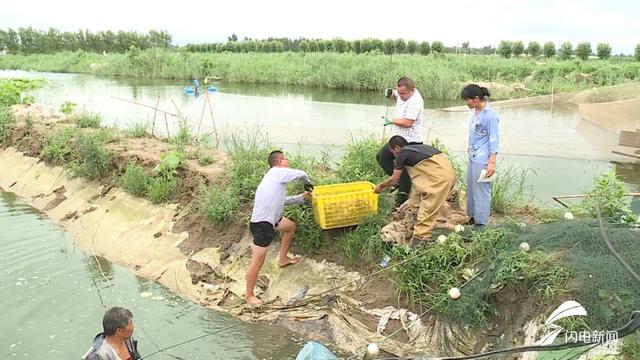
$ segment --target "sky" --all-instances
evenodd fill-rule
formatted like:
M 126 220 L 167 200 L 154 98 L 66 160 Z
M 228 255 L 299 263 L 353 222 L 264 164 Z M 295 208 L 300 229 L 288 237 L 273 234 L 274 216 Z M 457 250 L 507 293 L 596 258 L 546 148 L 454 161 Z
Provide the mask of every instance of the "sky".
M 447 46 L 460 45 L 467 40 L 472 48 L 498 44 L 501 40 L 522 41 L 526 44 L 530 41 L 561 43 L 568 40 L 575 46 L 579 42 L 587 41 L 596 49 L 597 43 L 606 42 L 612 46 L 614 54 L 632 54 L 640 39 L 640 0 L 581 1 L 569 0 L 507 1 L 500 0 L 456 1 L 371 0 L 367 1 L 327 0 L 310 2 L 302 0 L 262 1 L 235 0 L 229 1 L 183 1 L 111 0 L 107 1 L 75 0 L 33 0 L 29 1 L 5 1 L 0 8 L 0 29 L 32 26 L 43 31 L 51 27 L 64 31 L 76 31 L 81 28 L 92 31 L 109 30 L 120 30 L 146 32 L 151 29 L 166 30 L 172 35 L 174 44 L 225 41 L 233 32 L 241 38 L 298 37 L 331 39 L 337 37 L 349 40 L 367 38 L 441 41 Z

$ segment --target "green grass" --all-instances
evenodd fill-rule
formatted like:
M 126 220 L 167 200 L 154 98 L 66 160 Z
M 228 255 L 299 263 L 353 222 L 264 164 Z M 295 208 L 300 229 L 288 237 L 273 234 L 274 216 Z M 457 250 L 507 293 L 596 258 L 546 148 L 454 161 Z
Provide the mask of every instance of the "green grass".
M 474 231 L 465 234 L 467 243 L 460 234 L 451 233 L 444 244 L 423 244 L 414 251 L 401 247 L 393 247 L 392 263 L 405 261 L 404 265 L 393 268 L 391 277 L 397 293 L 411 303 L 434 309 L 451 321 L 460 321 L 464 323 L 485 324 L 495 302 L 496 292 L 508 291 L 515 292 L 528 291 L 530 296 L 536 296 L 540 299 L 549 301 L 560 292 L 569 277 L 568 271 L 549 255 L 541 251 L 522 252 L 518 248 L 518 235 L 522 229 L 507 226 L 500 228 L 487 228 L 481 231 Z M 461 287 L 466 281 L 465 272 L 475 269 L 475 274 L 483 273 L 462 289 L 463 295 L 460 299 L 453 301 L 446 294 L 451 287 Z
M 577 206 L 573 209 L 580 215 L 594 217 L 596 216 L 596 207 L 600 208 L 603 217 L 607 218 L 616 223 L 629 224 L 634 224 L 639 217 L 632 213 L 629 207 L 629 199 L 623 195 L 627 192 L 625 185 L 613 169 L 596 177 L 593 182 L 593 189 L 587 193 L 592 196 L 587 197 Z
M 134 138 L 142 138 L 147 136 L 149 131 L 150 126 L 148 122 L 138 122 L 131 125 L 125 130 L 125 134 L 129 137 Z
M 384 219 L 379 215 L 375 215 L 366 219 L 359 225 L 341 234 L 337 241 L 341 244 L 341 248 L 345 258 L 352 262 L 361 261 L 379 261 L 381 257 L 388 252 L 390 246 L 383 242 L 380 233 L 380 229 L 384 224 Z
M 620 351 L 623 360 L 633 360 L 640 359 L 640 332 L 637 331 L 633 334 L 629 335 L 623 339 L 622 344 Z
M 77 156 L 75 161 L 72 165 L 72 175 L 79 176 L 91 180 L 99 179 L 107 174 L 111 159 L 111 154 L 103 147 L 103 143 L 100 138 L 94 134 L 81 134 L 77 138 Z
M 312 208 L 308 203 L 303 205 L 294 205 L 286 207 L 285 208 L 284 216 L 294 221 L 297 225 L 296 235 L 294 241 L 296 246 L 302 249 L 306 253 L 315 253 L 325 245 L 323 240 L 322 231 L 315 223 L 313 217 L 313 212 Z
M 366 181 L 370 181 L 377 184 L 388 177 L 376 161 L 376 155 L 385 142 L 381 139 L 377 139 L 373 136 L 363 138 L 359 139 L 352 138 L 347 147 L 345 153 L 338 163 L 336 170 L 336 177 L 339 182 Z
M 13 105 L 26 102 L 32 102 L 33 97 L 29 95 L 25 95 L 26 92 L 37 88 L 45 82 L 41 80 L 33 80 L 4 78 L 0 80 L 0 143 L 4 144 L 8 140 L 11 133 L 11 129 L 15 122 L 14 118 L 10 111 L 10 107 Z M 31 118 L 27 118 L 27 123 Z
M 76 123 L 79 128 L 100 128 L 101 122 L 101 118 L 100 114 L 84 111 L 77 115 L 76 119 Z
M 148 189 L 148 196 L 150 200 L 154 203 L 162 203 L 166 202 L 170 200 L 174 197 L 176 193 L 180 183 L 180 179 L 173 177 L 168 178 L 160 176 L 157 176 L 150 179 Z
M 202 154 L 202 155 L 198 157 L 198 161 L 199 165 L 204 166 L 206 166 L 212 164 L 214 160 L 213 156 L 209 154 Z
M 67 115 L 72 114 L 75 109 L 77 106 L 77 104 L 73 102 L 69 101 L 66 101 L 60 105 L 60 112 L 61 112 Z
M 11 130 L 13 125 L 15 121 L 12 115 L 9 110 L 9 108 L 4 106 L 0 106 L 0 143 L 6 142 L 9 138 L 11 134 Z
M 207 219 L 219 225 L 223 225 L 233 219 L 236 215 L 240 206 L 240 201 L 234 189 L 230 187 L 222 188 L 215 186 L 201 189 L 198 199 L 200 211 L 204 213 Z
M 68 160 L 69 160 L 73 152 L 73 147 L 72 140 L 77 136 L 77 130 L 72 128 L 64 128 L 50 134 L 45 134 L 43 140 L 43 147 L 41 153 L 41 157 L 50 163 L 58 165 L 63 164 Z
M 512 166 L 502 166 L 501 163 L 498 167 L 498 175 L 492 186 L 491 198 L 491 208 L 493 212 L 504 215 L 511 215 L 514 210 L 526 204 L 530 200 L 531 193 L 526 185 L 526 181 L 529 176 L 535 176 L 535 171 L 531 169 L 523 169 Z
M 126 191 L 134 195 L 138 196 L 143 197 L 147 195 L 149 186 L 150 176 L 144 169 L 144 168 L 138 165 L 133 162 L 129 162 L 126 166 L 123 175 L 119 178 L 119 183 Z
M 173 136 L 168 139 L 170 143 L 178 145 L 188 145 L 192 144 L 195 140 L 191 133 L 190 127 L 186 121 L 180 123 L 179 131 Z
M 498 99 L 549 94 L 553 88 L 555 92 L 567 92 L 640 80 L 640 62 L 617 59 L 578 61 L 562 61 L 557 59 L 501 58 L 496 55 L 468 55 L 444 54 L 427 56 L 403 54 L 394 54 L 391 65 L 389 56 L 375 52 L 365 54 L 341 53 L 198 53 L 159 49 L 149 49 L 132 56 L 125 54 L 110 54 L 106 56 L 89 53 L 70 52 L 46 55 L 8 55 L 0 58 L 0 68 L 45 71 L 86 73 L 105 76 L 176 79 L 189 79 L 216 76 L 231 82 L 275 84 L 361 90 L 379 90 L 393 85 L 400 76 L 407 75 L 415 80 L 418 88 L 426 98 L 443 99 L 458 99 L 461 88 L 469 82 L 492 82 L 502 86 L 491 86 L 494 99 Z M 527 91 L 516 90 L 513 84 L 523 84 Z

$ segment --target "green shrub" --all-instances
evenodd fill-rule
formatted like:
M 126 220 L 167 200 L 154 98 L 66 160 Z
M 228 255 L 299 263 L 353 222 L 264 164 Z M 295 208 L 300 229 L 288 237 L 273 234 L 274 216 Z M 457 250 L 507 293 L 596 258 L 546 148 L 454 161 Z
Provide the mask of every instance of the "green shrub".
M 193 143 L 194 138 L 191 134 L 191 131 L 187 121 L 181 121 L 179 129 L 176 135 L 170 138 L 169 137 L 169 142 L 179 145 L 188 145 Z
M 75 137 L 77 132 L 75 129 L 69 128 L 65 128 L 53 133 L 44 135 L 42 153 L 41 151 L 41 156 L 47 161 L 54 164 L 62 164 L 69 160 L 73 152 L 73 146 L 71 142 Z
M 61 104 L 60 109 L 61 112 L 68 115 L 69 114 L 71 114 L 75 109 L 77 105 L 76 103 L 69 101 L 65 101 L 65 102 Z
M 348 260 L 353 261 L 357 259 L 370 261 L 375 260 L 379 260 L 386 251 L 387 247 L 380 235 L 380 229 L 384 224 L 383 218 L 377 214 L 366 219 L 359 225 L 352 229 L 345 232 L 339 237 L 338 241 L 341 245 L 343 253 Z
M 72 168 L 72 173 L 76 176 L 80 176 L 90 180 L 94 180 L 102 177 L 106 174 L 110 164 L 111 155 L 103 146 L 103 144 L 96 135 L 89 134 L 80 134 L 77 139 L 77 159 Z
M 148 189 L 148 195 L 150 200 L 155 203 L 162 203 L 166 202 L 170 200 L 174 197 L 177 190 L 179 186 L 179 179 L 174 177 L 169 177 L 157 176 L 150 179 Z
M 505 215 L 509 215 L 513 210 L 522 205 L 529 200 L 527 193 L 529 189 L 526 185 L 526 180 L 528 176 L 535 175 L 535 171 L 531 169 L 522 169 L 511 166 L 499 166 L 497 177 L 492 186 L 492 191 L 491 208 L 494 212 Z
M 578 213 L 582 215 L 594 217 L 596 214 L 596 207 L 600 208 L 603 216 L 610 219 L 615 222 L 626 223 L 633 223 L 637 220 L 637 216 L 631 212 L 627 198 L 623 195 L 627 192 L 625 185 L 618 176 L 614 169 L 601 175 L 594 179 L 594 188 L 587 194 L 592 195 L 585 198 L 577 208 Z
M 129 162 L 125 167 L 125 171 L 121 177 L 119 182 L 124 189 L 128 192 L 134 195 L 142 197 L 146 195 L 149 187 L 150 177 L 144 169 L 144 168 L 138 165 L 133 162 Z
M 129 137 L 136 138 L 142 138 L 147 136 L 149 128 L 149 123 L 145 122 L 139 122 L 132 124 L 125 132 Z
M 198 162 L 201 166 L 205 166 L 213 163 L 213 156 L 209 154 L 203 154 L 198 158 Z
M 11 128 L 15 121 L 8 108 L 0 105 L 0 143 L 3 143 L 8 140 L 11 134 Z
M 370 181 L 374 183 L 380 182 L 386 178 L 386 175 L 376 160 L 376 156 L 381 147 L 383 146 L 384 142 L 372 136 L 359 139 L 352 139 L 348 145 L 345 153 L 337 165 L 336 173 L 338 181 L 342 182 L 365 181 Z
M 640 359 L 640 332 L 636 331 L 636 333 L 632 334 L 623 339 L 622 345 L 620 349 L 620 356 L 621 354 L 624 360 L 633 360 Z
M 267 138 L 259 138 L 259 128 L 252 133 L 248 134 L 244 139 L 237 133 L 233 134 L 226 142 L 226 146 L 231 157 L 232 161 L 230 176 L 230 185 L 237 190 L 243 201 L 248 201 L 253 199 L 257 186 L 268 169 L 267 158 L 270 152 L 270 146 Z
M 85 112 L 81 112 L 76 119 L 76 123 L 79 128 L 99 128 L 101 123 L 101 117 L 98 113 Z
M 183 152 L 174 150 L 165 153 L 161 155 L 161 160 L 156 166 L 153 171 L 158 176 L 163 177 L 168 179 L 177 177 L 179 169 L 185 166 L 187 155 Z
M 313 211 L 310 205 L 306 204 L 304 205 L 294 205 L 285 207 L 284 216 L 294 221 L 297 225 L 296 234 L 294 240 L 295 245 L 300 248 L 306 253 L 313 253 L 320 249 L 324 244 L 322 237 L 322 232 L 318 225 L 315 224 L 313 216 Z
M 220 225 L 227 223 L 235 217 L 240 206 L 240 201 L 236 191 L 231 187 L 227 187 L 223 189 L 216 186 L 212 186 L 205 190 L 201 190 L 199 201 L 198 201 L 200 209 L 210 221 Z

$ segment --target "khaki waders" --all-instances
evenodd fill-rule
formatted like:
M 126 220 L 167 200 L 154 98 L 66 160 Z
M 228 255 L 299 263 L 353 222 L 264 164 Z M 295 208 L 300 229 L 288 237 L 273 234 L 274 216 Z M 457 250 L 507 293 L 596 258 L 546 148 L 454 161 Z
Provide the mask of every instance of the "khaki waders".
M 419 238 L 423 240 L 430 240 L 431 236 L 431 232 L 436 223 L 438 211 L 448 197 L 455 183 L 456 176 L 455 171 L 452 166 L 446 155 L 441 153 L 424 160 L 414 166 L 405 166 L 412 182 L 412 188 L 408 203 L 411 207 L 418 208 L 417 219 L 413 234 L 414 238 Z

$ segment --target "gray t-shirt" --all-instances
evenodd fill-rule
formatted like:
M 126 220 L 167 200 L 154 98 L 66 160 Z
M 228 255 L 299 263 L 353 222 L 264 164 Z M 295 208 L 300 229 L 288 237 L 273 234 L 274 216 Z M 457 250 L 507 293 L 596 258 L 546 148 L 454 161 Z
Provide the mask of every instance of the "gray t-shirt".
M 308 174 L 301 170 L 294 169 L 283 167 L 271 167 L 263 178 L 257 188 L 255 197 L 254 206 L 251 218 L 251 222 L 255 223 L 265 221 L 270 223 L 275 226 L 282 217 L 285 204 L 299 204 L 304 203 L 304 198 L 302 194 L 300 195 L 287 197 L 286 194 L 288 183 L 294 180 L 299 179 L 306 181 L 310 181 Z

